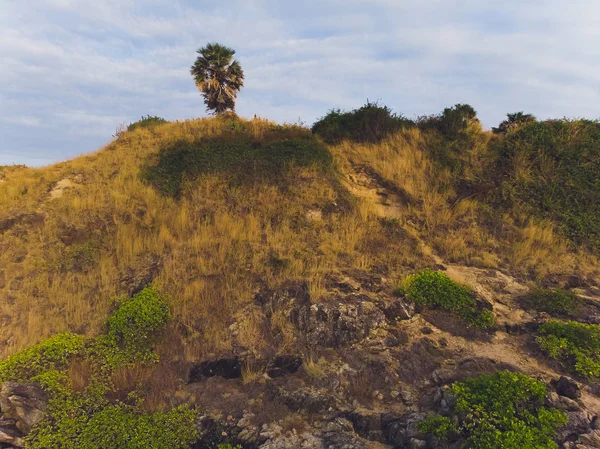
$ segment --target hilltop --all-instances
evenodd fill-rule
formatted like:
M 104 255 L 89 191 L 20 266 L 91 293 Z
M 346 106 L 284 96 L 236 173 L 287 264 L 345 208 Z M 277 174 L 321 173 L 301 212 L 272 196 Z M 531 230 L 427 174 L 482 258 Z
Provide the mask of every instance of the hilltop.
M 41 395 L 55 400 L 43 408 L 45 418 L 13 431 L 11 444 L 32 447 L 176 447 L 221 448 L 225 445 L 272 448 L 303 447 L 559 447 L 598 447 L 600 352 L 600 272 L 597 258 L 600 240 L 600 123 L 582 120 L 538 121 L 529 116 L 513 114 L 493 132 L 483 130 L 472 108 L 460 104 L 438 115 L 409 120 L 375 104 L 350 112 L 332 111 L 310 130 L 296 125 L 281 125 L 262 119 L 246 120 L 232 115 L 170 123 L 149 117 L 129 127 L 98 152 L 43 168 L 0 167 L 0 361 L 0 382 L 41 385 Z M 496 420 L 516 435 L 513 441 L 477 426 Z M 464 414 L 481 399 L 486 415 L 470 424 Z M 118 426 L 120 435 L 138 433 L 141 439 L 101 440 Z M 512 409 L 515 416 L 501 417 L 490 409 Z M 487 398 L 514 387 L 511 397 Z M 521 415 L 523 404 L 534 419 Z M 0 392 L 0 410 L 7 416 Z

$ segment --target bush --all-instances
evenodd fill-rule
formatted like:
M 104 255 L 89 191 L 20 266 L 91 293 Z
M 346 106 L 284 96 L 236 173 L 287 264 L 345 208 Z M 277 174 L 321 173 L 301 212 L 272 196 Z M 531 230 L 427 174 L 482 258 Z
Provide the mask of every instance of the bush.
M 419 305 L 430 308 L 437 308 L 454 312 L 466 320 L 469 326 L 485 329 L 493 326 L 495 321 L 493 313 L 487 309 L 479 310 L 474 292 L 469 288 L 453 281 L 446 274 L 427 269 L 419 273 L 408 276 L 403 282 L 397 293 L 404 294 L 407 299 Z
M 142 172 L 142 178 L 156 187 L 165 195 L 178 196 L 185 180 L 190 180 L 205 174 L 224 172 L 239 180 L 261 181 L 266 180 L 281 181 L 281 175 L 292 166 L 304 166 L 317 165 L 324 169 L 330 167 L 332 158 L 327 149 L 312 138 L 307 139 L 279 140 L 264 144 L 251 141 L 247 136 L 232 136 L 227 140 L 222 139 L 193 141 L 178 141 L 158 153 L 158 162 L 153 165 L 147 165 Z
M 143 361 L 152 359 L 154 354 L 151 347 L 151 338 L 155 333 L 164 329 L 170 320 L 170 314 L 168 305 L 152 287 L 148 287 L 143 290 L 121 304 L 118 308 L 107 320 L 107 341 L 112 345 L 119 348 L 119 353 L 134 361 Z
M 198 438 L 195 422 L 198 413 L 186 407 L 181 406 L 166 412 L 145 413 L 134 407 L 119 404 L 102 407 L 89 416 L 80 409 L 66 409 L 72 406 L 72 402 L 64 402 L 61 406 L 69 418 L 54 423 L 46 422 L 36 429 L 27 439 L 29 448 L 34 449 L 56 448 L 103 449 L 137 449 L 156 448 L 188 449 Z
M 514 130 L 520 126 L 530 123 L 535 122 L 536 118 L 530 114 L 525 114 L 522 112 L 518 112 L 516 113 L 511 113 L 507 114 L 507 119 L 500 123 L 498 128 L 492 127 L 492 132 L 496 134 L 505 133 L 509 132 Z
M 586 246 L 595 251 L 600 248 L 600 122 L 585 120 L 549 120 L 541 122 L 529 122 L 506 134 L 502 138 L 495 141 L 493 148 L 497 158 L 497 165 L 494 170 L 498 174 L 496 179 L 503 179 L 497 200 L 500 205 L 514 205 L 540 219 L 547 219 L 557 224 L 562 234 L 576 244 Z
M 561 361 L 573 371 L 590 380 L 600 378 L 600 326 L 571 322 L 563 323 L 555 321 L 551 321 L 540 325 L 537 340 L 542 350 L 552 358 Z
M 504 371 L 489 375 L 483 375 L 476 378 L 454 383 L 450 389 L 456 400 L 450 412 L 451 418 L 440 416 L 431 417 L 419 423 L 418 427 L 421 432 L 432 434 L 442 441 L 465 439 L 465 448 L 480 449 L 500 448 L 507 449 L 552 449 L 558 447 L 554 440 L 557 428 L 567 422 L 566 416 L 558 410 L 544 406 L 546 388 L 543 383 L 521 374 Z
M 146 117 L 142 116 L 141 119 L 128 125 L 127 131 L 132 131 L 139 128 L 150 128 L 161 124 L 168 123 L 168 121 L 160 117 L 147 115 Z
M 524 297 L 525 306 L 541 312 L 546 312 L 553 316 L 571 316 L 577 313 L 582 304 L 582 299 L 573 292 L 568 290 L 558 289 L 547 289 L 537 288 L 532 290 L 529 294 Z
M 337 144 L 344 140 L 350 140 L 356 142 L 368 142 L 372 143 L 381 141 L 387 135 L 404 127 L 415 126 L 412 121 L 400 115 L 394 113 L 386 106 L 381 106 L 376 103 L 367 102 L 363 107 L 347 112 L 343 112 L 339 109 L 334 109 L 312 125 L 312 132 L 318 135 L 326 142 L 330 144 Z
M 473 107 L 467 104 L 458 104 L 449 108 L 445 108 L 443 112 L 438 115 L 424 116 L 419 118 L 417 122 L 418 126 L 422 129 L 435 129 L 442 135 L 448 138 L 455 138 L 466 131 L 470 121 L 477 120 L 477 114 Z
M 24 382 L 28 382 L 34 377 L 51 370 L 65 370 L 68 366 L 72 357 L 82 352 L 84 348 L 85 342 L 84 337 L 74 334 L 65 333 L 54 336 L 32 347 L 15 354 L 4 361 L 0 361 L 0 382 L 7 381 Z

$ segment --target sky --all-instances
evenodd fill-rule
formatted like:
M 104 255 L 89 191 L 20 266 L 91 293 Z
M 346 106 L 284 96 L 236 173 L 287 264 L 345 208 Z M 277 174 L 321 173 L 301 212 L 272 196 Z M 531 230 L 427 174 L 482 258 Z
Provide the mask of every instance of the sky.
M 215 41 L 234 48 L 245 73 L 245 85 L 238 97 L 236 111 L 243 117 L 261 116 L 279 122 L 311 124 L 332 108 L 353 109 L 376 99 L 408 117 L 436 113 L 459 102 L 473 105 L 485 127 L 496 126 L 508 112 L 525 111 L 541 119 L 568 117 L 600 118 L 600 0 L 225 0 L 0 0 L 0 165 L 21 164 L 39 166 L 64 160 L 96 150 L 110 141 L 119 124 L 128 124 L 148 114 L 173 120 L 207 116 L 203 101 L 189 73 L 199 47 Z

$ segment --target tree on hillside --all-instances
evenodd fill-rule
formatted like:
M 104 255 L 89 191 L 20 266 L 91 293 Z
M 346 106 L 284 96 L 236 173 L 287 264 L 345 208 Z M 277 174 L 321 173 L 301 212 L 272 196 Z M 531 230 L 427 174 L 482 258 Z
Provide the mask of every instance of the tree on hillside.
M 228 110 L 234 111 L 237 93 L 243 85 L 244 74 L 239 62 L 233 58 L 235 50 L 217 43 L 210 43 L 196 51 L 199 55 L 191 68 L 191 72 L 199 89 L 202 93 L 207 110 L 220 115 Z

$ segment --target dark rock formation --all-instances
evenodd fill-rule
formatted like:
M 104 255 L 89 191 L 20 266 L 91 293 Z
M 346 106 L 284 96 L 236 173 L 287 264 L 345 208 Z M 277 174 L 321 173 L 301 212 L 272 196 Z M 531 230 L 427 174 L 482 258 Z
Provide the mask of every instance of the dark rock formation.
M 196 365 L 191 368 L 188 380 L 190 383 L 199 381 L 205 378 L 217 376 L 229 379 L 241 378 L 242 374 L 242 360 L 238 358 L 225 358 L 209 361 L 204 361 Z
M 558 381 L 555 382 L 554 385 L 556 391 L 560 396 L 564 396 L 574 400 L 581 398 L 581 393 L 579 385 L 574 381 L 564 376 L 561 376 Z
M 49 398 L 48 393 L 43 390 L 38 384 L 24 384 L 12 382 L 5 382 L 0 387 L 0 444 L 16 447 L 24 447 L 23 437 L 30 432 L 31 428 L 43 420 L 45 416 Z

